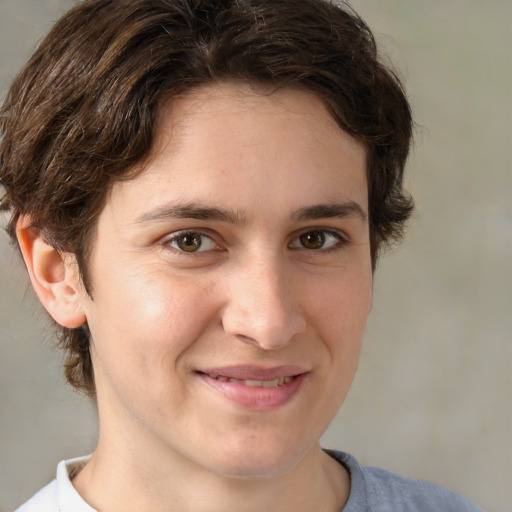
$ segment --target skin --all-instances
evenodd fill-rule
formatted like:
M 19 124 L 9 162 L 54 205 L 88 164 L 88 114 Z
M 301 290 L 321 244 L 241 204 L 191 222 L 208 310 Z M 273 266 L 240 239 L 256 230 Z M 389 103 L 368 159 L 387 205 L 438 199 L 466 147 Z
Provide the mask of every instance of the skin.
M 372 296 L 365 153 L 362 146 L 339 128 L 321 101 L 309 92 L 288 88 L 268 95 L 264 89 L 230 82 L 202 87 L 170 103 L 162 110 L 153 154 L 137 178 L 115 184 L 99 219 L 91 258 L 92 298 L 82 289 L 72 257 L 56 255 L 37 234 L 20 225 L 18 235 L 36 291 L 52 316 L 62 325 L 77 326 L 87 321 L 93 340 L 91 347 L 97 390 L 100 429 L 97 451 L 72 482 L 86 501 L 99 510 L 275 511 L 340 510 L 348 497 L 350 483 L 347 471 L 319 449 L 319 440 L 345 398 L 355 372 Z M 248 406 L 224 394 L 204 370 L 235 366 L 262 372 L 291 367 L 302 375 L 300 385 L 280 404 L 259 395 Z

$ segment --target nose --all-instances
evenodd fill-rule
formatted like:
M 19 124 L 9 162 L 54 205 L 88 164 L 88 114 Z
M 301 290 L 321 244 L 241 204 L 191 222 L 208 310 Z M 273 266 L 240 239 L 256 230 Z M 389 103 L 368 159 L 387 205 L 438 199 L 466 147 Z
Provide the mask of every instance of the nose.
M 292 273 L 286 270 L 276 262 L 262 261 L 256 261 L 231 274 L 228 285 L 228 300 L 222 314 L 222 324 L 225 332 L 246 342 L 252 343 L 265 350 L 277 350 L 284 347 L 297 335 L 305 331 L 306 321 L 294 288 Z

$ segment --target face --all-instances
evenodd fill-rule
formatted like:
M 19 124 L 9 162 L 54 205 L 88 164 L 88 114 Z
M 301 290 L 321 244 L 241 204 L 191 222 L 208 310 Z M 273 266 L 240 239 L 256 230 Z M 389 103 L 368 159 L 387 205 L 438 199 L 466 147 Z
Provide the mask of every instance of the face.
M 365 149 L 338 127 L 320 100 L 306 91 L 286 89 L 267 95 L 246 86 L 225 83 L 205 87 L 174 101 L 162 111 L 154 152 L 145 169 L 133 180 L 116 184 L 100 217 L 90 263 L 93 299 L 82 298 L 91 336 L 100 420 L 100 438 L 143 461 L 163 457 L 180 465 L 241 478 L 284 474 L 318 446 L 319 439 L 343 401 L 355 372 L 371 298 L 372 277 L 369 241 Z

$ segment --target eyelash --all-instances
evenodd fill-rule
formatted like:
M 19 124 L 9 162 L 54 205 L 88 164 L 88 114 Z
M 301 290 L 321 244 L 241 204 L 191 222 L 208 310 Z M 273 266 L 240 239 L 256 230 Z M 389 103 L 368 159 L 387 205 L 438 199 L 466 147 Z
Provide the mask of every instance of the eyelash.
M 331 229 L 319 228 L 310 228 L 298 234 L 288 246 L 291 250 L 302 250 L 314 252 L 325 253 L 338 250 L 343 247 L 348 245 L 351 242 L 348 238 L 337 231 Z M 304 247 L 303 241 L 301 247 L 293 247 L 293 244 L 298 241 L 303 237 L 310 234 L 321 235 L 324 239 L 322 247 L 318 248 L 310 248 Z M 330 247 L 323 247 L 329 237 L 335 241 Z
M 184 230 L 172 234 L 172 235 L 163 239 L 162 242 L 165 247 L 171 247 L 175 253 L 181 256 L 191 257 L 209 250 L 222 250 L 218 244 L 214 241 L 212 237 L 203 232 L 191 230 Z M 173 246 L 173 244 L 177 244 L 180 239 L 183 239 L 188 236 L 199 239 L 199 244 L 198 249 L 204 245 L 205 239 L 209 240 L 218 249 L 210 248 L 203 250 L 188 251 L 178 247 Z
M 288 248 L 292 250 L 301 250 L 313 253 L 326 254 L 340 249 L 350 244 L 350 240 L 344 235 L 335 230 L 322 228 L 309 228 L 294 236 L 293 240 L 288 244 Z M 222 247 L 216 243 L 212 236 L 200 231 L 190 230 L 184 230 L 172 234 L 172 235 L 163 239 L 162 244 L 167 248 L 171 248 L 175 254 L 181 257 L 200 257 L 202 253 L 213 251 L 222 251 Z M 178 245 L 181 238 L 182 242 L 186 237 L 190 237 L 192 242 L 197 239 L 199 243 L 196 250 L 187 251 Z M 300 239 L 308 235 L 312 235 L 317 236 L 317 241 L 321 241 L 321 247 L 315 248 L 309 248 L 304 246 L 304 240 Z M 325 243 L 330 243 L 330 246 L 324 247 Z M 209 246 L 204 248 L 206 242 Z

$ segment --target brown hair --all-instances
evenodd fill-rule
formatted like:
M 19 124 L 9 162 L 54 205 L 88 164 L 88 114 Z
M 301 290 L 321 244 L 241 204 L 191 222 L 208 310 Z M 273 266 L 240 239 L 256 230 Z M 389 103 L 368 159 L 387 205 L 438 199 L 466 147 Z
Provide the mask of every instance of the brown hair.
M 16 223 L 21 215 L 28 214 L 46 238 L 58 251 L 75 253 L 86 290 L 92 292 L 87 266 L 88 256 L 93 240 L 96 221 L 114 181 L 132 178 L 134 166 L 147 158 L 152 145 L 156 115 L 164 102 L 189 89 L 213 81 L 232 79 L 272 83 L 276 88 L 292 85 L 309 89 L 324 101 L 341 128 L 365 145 L 368 157 L 369 214 L 372 259 L 374 266 L 382 243 L 400 238 L 403 224 L 412 211 L 412 202 L 402 189 L 402 177 L 412 135 L 410 108 L 398 78 L 378 60 L 374 39 L 366 24 L 345 4 L 339 6 L 324 0 L 84 0 L 60 19 L 13 82 L 0 113 L 0 179 L 5 189 L 1 209 L 12 211 L 8 231 L 14 241 Z M 72 385 L 94 395 L 94 382 L 87 329 L 61 329 L 61 345 L 67 350 L 66 375 Z

